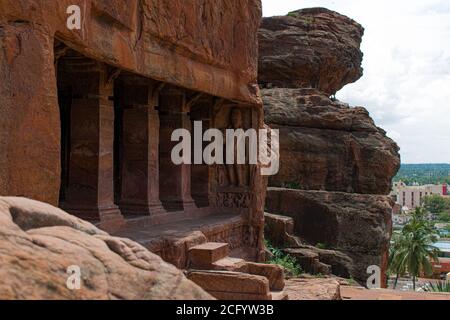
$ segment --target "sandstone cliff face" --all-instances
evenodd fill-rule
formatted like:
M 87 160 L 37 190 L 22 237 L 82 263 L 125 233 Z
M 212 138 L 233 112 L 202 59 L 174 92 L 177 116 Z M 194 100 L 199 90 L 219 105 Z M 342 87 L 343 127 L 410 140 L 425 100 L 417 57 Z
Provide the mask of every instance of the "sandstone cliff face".
M 142 0 L 64 0 L 54 1 L 0 0 L 0 195 L 13 195 L 24 196 L 57 205 L 60 185 L 60 126 L 55 61 L 59 53 L 54 46 L 56 42 L 63 43 L 78 53 L 114 68 L 184 88 L 262 108 L 257 83 L 257 31 L 260 23 L 261 11 L 261 0 L 207 0 L 194 4 L 188 1 Z M 77 5 L 81 8 L 82 30 L 68 30 L 67 25 L 67 7 Z
M 265 208 L 271 213 L 292 216 L 295 225 L 293 233 L 306 245 L 324 244 L 330 251 L 315 252 L 323 262 L 331 266 L 333 273 L 354 278 L 363 284 L 368 276 L 366 272 L 368 266 L 377 265 L 385 272 L 387 265 L 387 252 L 391 231 L 390 214 L 392 203 L 388 196 L 392 179 L 400 165 L 399 149 L 395 142 L 386 136 L 385 131 L 377 127 L 364 107 L 352 107 L 329 97 L 347 84 L 355 81 L 362 76 L 361 64 L 363 55 L 359 48 L 364 30 L 357 22 L 322 7 L 295 11 L 284 17 L 264 18 L 259 35 L 260 43 L 260 81 L 267 125 L 280 130 L 280 172 L 269 180 L 269 185 L 293 188 L 299 190 L 269 189 Z M 297 246 L 291 240 L 289 246 Z
M 8 26 L 27 26 L 32 32 L 36 28 L 44 31 L 46 37 L 53 41 L 55 37 L 69 45 L 73 49 L 92 58 L 147 77 L 211 94 L 241 101 L 259 101 L 255 88 L 257 73 L 257 31 L 259 27 L 261 14 L 261 0 L 204 0 L 196 4 L 180 0 L 167 1 L 163 0 L 73 0 L 47 1 L 13 0 L 1 0 L 0 5 L 0 28 Z M 68 30 L 66 22 L 68 17 L 67 8 L 72 5 L 77 5 L 81 8 L 83 24 L 81 30 Z
M 335 192 L 292 190 L 277 188 L 269 188 L 266 203 L 266 209 L 270 212 L 281 213 L 292 218 L 294 222 L 294 228 L 293 233 L 300 236 L 304 243 L 315 245 L 320 244 L 331 250 L 313 250 L 318 252 L 321 262 L 330 265 L 334 274 L 344 277 L 352 277 L 363 284 L 367 277 L 366 268 L 371 265 L 386 266 L 391 230 L 391 212 L 393 203 L 389 197 L 380 195 L 370 195 Z
M 391 180 L 398 170 L 399 164 L 398 147 L 391 139 L 387 137 L 382 129 L 377 128 L 366 109 L 359 107 L 353 108 L 337 101 L 333 101 L 325 94 L 315 89 L 297 89 L 276 88 L 261 90 L 265 107 L 266 121 L 271 127 L 280 129 L 280 172 L 275 176 L 270 178 L 271 185 L 278 186 L 291 185 L 308 190 L 321 190 L 351 192 L 369 194 L 388 194 L 391 187 Z
M 197 300 L 202 299 L 212 299 L 212 297 L 184 276 L 182 272 L 131 240 L 111 236 L 92 225 L 49 205 L 22 198 L 0 197 L 0 279 L 0 299 L 88 299 L 136 299 L 140 300 L 179 299 Z M 80 266 L 81 275 L 81 290 L 69 290 L 67 286 L 67 268 L 74 265 Z

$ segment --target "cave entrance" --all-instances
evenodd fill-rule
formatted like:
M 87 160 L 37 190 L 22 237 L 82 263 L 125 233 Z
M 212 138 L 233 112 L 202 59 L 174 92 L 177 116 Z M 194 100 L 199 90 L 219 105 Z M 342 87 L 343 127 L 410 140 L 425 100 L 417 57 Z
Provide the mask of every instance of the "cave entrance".
M 211 203 L 211 167 L 205 164 L 193 165 L 189 164 L 175 165 L 171 159 L 171 151 L 176 142 L 170 141 L 173 130 L 183 128 L 192 131 L 193 121 L 202 121 L 203 132 L 210 127 L 214 97 L 166 84 L 118 69 L 86 57 L 61 43 L 56 41 L 55 50 L 58 96 L 61 121 L 61 172 L 60 207 L 68 212 L 86 220 L 103 222 L 113 220 L 133 220 L 137 218 L 151 218 L 145 223 L 150 226 L 167 222 L 174 222 L 210 214 L 215 211 Z
M 114 83 L 113 79 L 114 69 L 104 64 L 88 58 L 66 47 L 61 42 L 55 42 L 55 53 L 57 76 L 58 100 L 60 108 L 61 126 L 61 175 L 60 206 L 67 211 L 84 219 L 94 221 L 119 217 L 121 212 L 114 202 L 114 134 L 115 130 L 113 94 Z

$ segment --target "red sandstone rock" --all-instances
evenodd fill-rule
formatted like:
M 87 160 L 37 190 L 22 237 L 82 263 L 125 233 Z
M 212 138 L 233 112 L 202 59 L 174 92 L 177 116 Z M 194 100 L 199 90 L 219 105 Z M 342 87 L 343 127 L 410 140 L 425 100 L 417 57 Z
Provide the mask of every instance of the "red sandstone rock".
M 283 290 L 284 284 L 284 271 L 282 267 L 278 265 L 249 262 L 244 259 L 229 257 L 229 245 L 225 243 L 208 242 L 189 248 L 189 257 L 188 268 L 191 270 L 205 270 L 226 271 L 244 273 L 252 275 L 262 276 L 268 279 L 270 290 L 277 291 Z
M 257 80 L 257 32 L 261 17 L 261 2 L 257 0 L 208 0 L 195 4 L 182 0 L 83 0 L 39 1 L 17 0 L 1 0 L 0 5 L 0 156 L 0 195 L 28 197 L 62 207 L 68 212 L 90 221 L 100 222 L 99 226 L 112 232 L 126 233 L 179 267 L 186 267 L 188 248 L 207 241 L 229 242 L 231 248 L 246 247 L 255 260 L 263 260 L 263 211 L 266 180 L 259 174 L 259 165 L 245 166 L 241 173 L 247 180 L 241 189 L 223 177 L 224 167 L 175 165 L 170 161 L 171 133 L 180 128 L 191 130 L 192 121 L 201 120 L 206 124 L 224 129 L 231 125 L 231 110 L 239 110 L 243 117 L 242 127 L 258 129 L 263 126 L 264 118 Z M 204 217 L 203 212 L 211 215 L 224 212 L 235 217 L 237 223 L 210 226 L 207 221 L 177 234 L 159 233 L 160 237 L 146 231 L 164 223 L 191 220 Z M 71 4 L 81 7 L 81 30 L 69 30 L 67 9 Z M 129 226 L 136 215 L 146 216 L 137 230 Z
M 217 299 L 226 300 L 270 300 L 272 299 L 269 287 L 269 282 L 267 278 L 263 276 L 249 274 L 245 273 L 225 271 L 191 271 L 186 275 L 189 279 L 197 284 L 208 292 Z
M 291 190 L 275 188 L 269 188 L 267 195 L 266 208 L 269 212 L 273 212 L 294 218 L 294 234 L 303 240 L 305 244 L 314 246 L 320 243 L 331 249 L 327 251 L 314 249 L 322 262 L 334 266 L 334 273 L 345 276 L 350 275 L 359 282 L 364 283 L 368 276 L 367 269 L 370 265 L 378 265 L 384 273 L 387 267 L 387 251 L 391 234 L 391 216 L 392 200 L 387 196 L 355 194 L 334 192 Z M 337 251 L 333 254 L 332 250 Z
M 395 142 L 388 138 L 384 130 L 377 128 L 366 109 L 359 107 L 353 108 L 338 101 L 333 101 L 320 91 L 313 89 L 288 89 L 278 88 L 262 90 L 266 121 L 271 127 L 280 129 L 280 171 L 276 176 L 270 177 L 270 184 L 275 186 L 292 185 L 302 189 L 337 191 L 371 194 L 388 194 L 391 188 L 391 180 L 398 170 L 400 163 L 399 149 Z
M 340 290 L 340 286 L 338 281 L 330 278 L 324 279 L 310 279 L 296 278 L 287 280 L 285 290 L 289 296 L 289 300 L 341 300 Z
M 33 28 L 28 24 L 19 22 L 3 25 L 0 18 L 0 175 L 0 195 L 10 195 L 27 196 L 55 204 L 58 197 L 59 181 L 60 177 L 59 114 L 56 92 L 56 83 L 53 56 L 53 40 L 46 35 L 46 30 L 38 25 Z M 5 13 L 2 2 L 0 6 L 0 17 Z
M 118 69 L 197 92 L 254 106 L 260 111 L 261 102 L 257 85 L 257 31 L 260 23 L 261 5 L 260 0 L 216 1 L 204 1 L 199 5 L 194 5 L 182 0 L 171 1 L 169 6 L 166 0 L 102 0 L 74 1 L 70 0 L 52 1 L 4 0 L 0 2 L 0 125 L 0 195 L 25 196 L 57 205 L 58 201 L 61 172 L 60 156 L 60 125 L 55 63 L 64 53 L 54 44 L 61 43 L 80 54 L 110 67 L 108 81 L 113 81 Z M 82 14 L 82 30 L 69 30 L 67 26 L 67 8 L 71 5 L 80 5 Z M 105 161 L 104 165 L 108 166 L 110 161 Z
M 324 8 L 312 8 L 292 12 L 285 16 L 263 18 L 259 35 L 260 54 L 259 71 L 259 82 L 264 86 L 269 84 L 278 87 L 290 88 L 299 87 L 308 87 L 317 88 L 329 95 L 334 94 L 346 84 L 356 81 L 362 76 L 361 64 L 363 55 L 359 48 L 364 30 L 359 24 L 349 18 Z
M 284 277 L 284 270 L 281 266 L 273 264 L 267 264 L 247 262 L 239 269 L 240 272 L 244 272 L 255 275 L 264 276 L 269 280 L 269 284 L 270 290 L 275 291 L 279 291 L 283 290 L 285 284 Z
M 199 245 L 198 245 L 189 249 L 189 265 L 193 268 L 198 268 L 209 267 L 215 262 L 228 256 L 229 252 L 229 245 L 226 243 L 215 243 L 209 242 Z
M 298 247 L 301 243 L 300 239 L 293 236 L 294 232 L 294 221 L 292 218 L 285 216 L 265 213 L 265 236 L 270 242 L 270 243 L 276 247 Z
M 391 180 L 400 167 L 399 149 L 395 142 L 386 136 L 386 132 L 376 126 L 366 109 L 359 107 L 354 108 L 328 97 L 346 85 L 359 79 L 362 75 L 360 45 L 364 29 L 353 20 L 324 8 L 313 8 L 293 12 L 283 17 L 264 18 L 259 35 L 260 45 L 259 69 L 265 113 L 265 121 L 269 126 L 280 130 L 280 171 L 276 176 L 270 177 L 269 184 L 273 186 L 283 186 L 301 190 L 270 189 L 265 207 L 270 213 L 289 216 L 294 219 L 294 236 L 301 239 L 300 243 L 291 244 L 286 233 L 288 224 L 285 219 L 268 216 L 267 233 L 275 241 L 281 241 L 304 266 L 314 272 L 320 269 L 346 277 L 350 276 L 364 284 L 367 275 L 366 270 L 369 265 L 379 265 L 384 273 L 387 266 L 387 253 L 391 231 L 391 200 L 386 196 L 391 188 Z M 332 250 L 323 250 L 312 247 L 320 243 Z
M 0 279 L 0 299 L 152 299 L 211 299 L 212 297 L 190 281 L 176 268 L 162 261 L 162 259 L 131 240 L 113 237 L 90 224 L 49 205 L 22 198 L 0 198 Z M 68 278 L 67 267 L 77 264 L 81 269 L 81 290 L 69 290 L 65 284 Z

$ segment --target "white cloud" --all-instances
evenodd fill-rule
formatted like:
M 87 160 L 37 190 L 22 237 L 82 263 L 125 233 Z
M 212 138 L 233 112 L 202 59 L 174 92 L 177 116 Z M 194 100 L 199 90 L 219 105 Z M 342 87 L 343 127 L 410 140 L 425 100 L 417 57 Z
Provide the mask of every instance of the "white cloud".
M 395 139 L 401 148 L 402 162 L 407 163 L 436 162 L 450 162 L 450 0 L 382 0 L 372 1 L 350 0 L 306 0 L 302 1 L 288 0 L 263 0 L 264 16 L 283 15 L 296 9 L 321 6 L 345 14 L 362 24 L 366 30 L 362 46 L 364 54 L 364 76 L 354 84 L 348 85 L 337 94 L 338 98 L 353 105 L 361 105 L 367 108 L 378 125 L 386 130 L 389 136 Z

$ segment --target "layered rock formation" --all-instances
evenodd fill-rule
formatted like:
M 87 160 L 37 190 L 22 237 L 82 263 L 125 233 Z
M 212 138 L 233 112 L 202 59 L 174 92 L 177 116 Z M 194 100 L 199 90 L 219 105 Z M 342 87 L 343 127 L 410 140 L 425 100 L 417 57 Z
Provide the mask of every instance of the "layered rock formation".
M 376 127 L 367 110 L 361 107 L 354 108 L 340 102 L 331 100 L 326 94 L 315 89 L 302 89 L 273 88 L 262 90 L 266 122 L 273 128 L 280 129 L 280 170 L 278 174 L 270 179 L 272 185 L 281 186 L 293 184 L 302 189 L 336 191 L 372 194 L 388 194 L 391 188 L 391 180 L 398 170 L 399 164 L 398 147 L 391 139 L 387 137 L 382 129 Z
M 386 257 L 391 231 L 390 214 L 392 203 L 388 196 L 391 186 L 391 180 L 398 170 L 400 164 L 399 149 L 395 142 L 388 138 L 384 130 L 377 127 L 364 107 L 351 107 L 330 97 L 347 84 L 355 81 L 362 76 L 361 64 L 363 55 L 359 48 L 364 30 L 358 23 L 333 11 L 321 8 L 297 10 L 283 17 L 264 18 L 259 34 L 260 44 L 260 82 L 265 111 L 265 120 L 269 126 L 280 130 L 280 172 L 269 180 L 270 186 L 285 187 L 298 190 L 269 188 L 266 208 L 270 213 L 292 216 L 295 225 L 290 236 L 283 232 L 284 245 L 290 247 L 304 247 L 314 253 L 296 252 L 317 259 L 331 267 L 333 273 L 354 278 L 363 284 L 368 276 L 366 270 L 369 265 L 379 265 L 384 272 L 388 263 Z M 328 249 L 322 251 L 313 247 L 318 244 Z M 282 230 L 279 226 L 273 230 Z
M 93 225 L 68 214 L 61 210 L 46 204 L 22 198 L 14 198 L 2 197 L 0 201 L 0 279 L 0 299 L 136 299 L 140 300 L 171 299 L 212 299 L 212 297 L 186 278 L 183 273 L 140 245 L 128 239 L 113 237 L 98 229 Z M 79 290 L 70 290 L 67 285 L 70 274 L 66 273 L 70 266 L 80 266 L 81 285 Z
M 367 277 L 366 271 L 368 266 L 374 265 L 386 267 L 391 230 L 391 212 L 393 204 L 389 197 L 381 195 L 356 194 L 337 192 L 313 191 L 296 190 L 277 188 L 269 188 L 266 203 L 266 209 L 270 212 L 275 212 L 292 218 L 294 227 L 289 227 L 289 221 L 280 221 L 281 217 L 265 217 L 270 221 L 269 225 L 275 225 L 274 221 L 278 221 L 278 228 L 269 228 L 269 238 L 276 239 L 284 239 L 280 246 L 291 248 L 286 251 L 292 255 L 302 257 L 308 256 L 314 260 L 331 267 L 331 273 L 346 278 L 352 277 L 363 283 Z M 323 269 L 323 265 L 313 266 L 310 270 Z M 294 242 L 291 235 L 298 235 L 300 241 Z M 298 252 L 297 248 L 305 249 Z M 318 273 L 327 273 L 322 271 Z
M 338 13 L 322 8 L 312 8 L 292 12 L 285 16 L 267 18 L 263 19 L 259 33 L 260 50 L 259 69 L 259 82 L 264 85 L 271 84 L 278 87 L 290 88 L 307 87 L 317 88 L 329 95 L 334 94 L 346 84 L 356 81 L 362 76 L 361 64 L 363 55 L 359 48 L 364 30 L 358 23 Z

